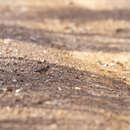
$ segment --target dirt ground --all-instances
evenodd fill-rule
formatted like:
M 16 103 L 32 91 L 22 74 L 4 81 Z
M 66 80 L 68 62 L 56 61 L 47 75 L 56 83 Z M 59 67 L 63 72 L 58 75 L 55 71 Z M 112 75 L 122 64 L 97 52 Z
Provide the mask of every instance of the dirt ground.
M 82 130 L 130 130 L 130 48 L 130 10 L 126 9 L 118 10 L 91 10 L 69 1 L 53 0 L 5 0 L 4 2 L 1 0 L 0 3 L 0 130 Z

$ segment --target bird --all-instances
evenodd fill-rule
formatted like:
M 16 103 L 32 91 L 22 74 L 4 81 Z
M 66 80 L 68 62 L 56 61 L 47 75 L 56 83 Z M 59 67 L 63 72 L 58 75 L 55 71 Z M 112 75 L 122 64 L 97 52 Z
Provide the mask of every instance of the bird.
M 50 67 L 49 64 L 48 66 L 41 68 L 35 71 L 36 72 L 40 73 L 41 74 L 46 74 L 48 71 Z

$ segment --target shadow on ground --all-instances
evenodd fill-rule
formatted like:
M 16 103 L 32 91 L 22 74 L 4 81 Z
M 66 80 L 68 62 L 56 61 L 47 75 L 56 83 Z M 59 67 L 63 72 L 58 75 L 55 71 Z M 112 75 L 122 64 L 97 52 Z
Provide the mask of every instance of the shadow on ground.
M 9 57 L 1 57 L 0 60 L 0 91 L 1 89 L 0 98 L 1 96 L 0 105 L 2 107 L 8 106 L 13 107 L 17 106 L 26 107 L 41 107 L 50 109 L 55 108 L 59 109 L 62 108 L 70 110 L 74 110 L 87 111 L 91 108 L 91 110 L 96 109 L 98 110 L 103 109 L 106 111 L 111 111 L 115 113 L 129 113 L 130 104 L 129 100 L 130 94 L 130 86 L 125 83 L 125 82 L 116 76 L 115 79 L 105 76 L 98 75 L 91 73 L 87 71 L 82 71 L 67 67 L 68 66 L 59 66 L 55 64 L 43 63 L 39 61 L 30 60 L 21 58 Z M 51 67 L 45 75 L 35 71 L 47 66 L 48 65 Z M 19 88 L 21 91 L 17 93 L 17 91 Z M 5 88 L 7 89 L 5 92 Z
M 113 36 L 107 35 L 86 33 L 84 34 L 66 33 L 48 32 L 50 31 L 39 29 L 33 29 L 21 26 L 16 25 L 10 25 L 0 24 L 0 30 L 1 30 L 0 34 L 0 38 L 3 39 L 9 39 L 16 40 L 24 42 L 26 42 L 25 44 L 29 43 L 33 43 L 39 45 L 46 46 L 44 47 L 56 48 L 62 50 L 68 50 L 87 51 L 96 52 L 100 51 L 105 52 L 111 52 L 115 53 L 122 52 L 129 52 L 130 50 L 129 38 L 124 36 L 122 37 L 117 35 Z M 107 39 L 115 39 L 110 41 L 104 43 L 104 38 Z M 82 38 L 82 36 L 86 37 L 86 39 Z M 102 39 L 103 39 L 103 40 L 99 40 L 99 38 Z M 117 42 L 114 41 L 117 40 Z M 97 38 L 98 36 L 98 40 Z M 127 42 L 124 42 L 125 41 Z
M 105 34 L 91 33 L 63 33 L 51 32 L 46 30 L 38 29 L 34 29 L 28 28 L 24 26 L 14 25 L 0 24 L 0 38 L 5 39 L 3 38 L 8 38 L 21 41 L 34 43 L 38 45 L 40 44 L 41 45 L 53 48 L 68 50 L 87 51 L 91 51 L 96 52 L 100 51 L 107 52 L 111 52 L 115 53 L 122 52 L 128 52 L 130 51 L 130 47 L 129 40 L 130 29 L 123 29 L 115 30 L 115 33 L 110 35 Z M 40 22 L 44 22 L 44 20 L 48 19 L 52 19 L 52 21 L 55 19 L 62 21 L 59 24 L 66 21 L 71 22 L 75 24 L 82 23 L 86 23 L 90 21 L 107 20 L 123 20 L 129 21 L 130 19 L 130 10 L 113 10 L 95 11 L 84 8 L 68 6 L 69 7 L 55 8 L 45 8 L 41 5 L 40 7 L 34 6 L 29 7 L 28 6 L 27 11 L 23 11 L 23 6 L 19 7 L 18 11 L 17 11 L 10 7 L 4 7 L 0 9 L 0 11 L 2 15 L 0 15 L 1 21 L 12 21 L 16 22 L 17 20 L 21 22 L 28 21 L 33 21 L 37 23 Z M 99 39 L 103 38 L 114 39 L 113 41 L 104 43 L 103 41 L 99 41 L 96 37 Z M 82 38 L 82 37 L 86 37 L 86 40 Z M 88 38 L 89 39 L 93 39 L 91 40 L 87 40 L 87 36 Z M 113 42 L 116 40 L 117 40 L 117 42 Z M 123 41 L 125 42 L 120 42 Z
M 73 7 L 65 7 L 67 8 L 62 7 L 64 8 L 52 9 L 48 10 L 40 9 L 42 10 L 36 9 L 36 12 L 34 16 L 33 15 L 29 17 L 28 18 L 32 20 L 37 20 L 47 18 L 52 19 L 56 18 L 57 20 L 57 18 L 63 21 L 72 21 L 76 23 L 82 23 L 90 21 L 107 20 L 111 20 L 109 19 L 116 20 L 130 20 L 130 15 L 129 17 L 130 10 L 111 10 L 113 11 L 108 10 L 98 11 L 90 10 L 85 8 Z M 36 16 L 42 16 L 40 17 L 38 18 L 40 19 L 37 19 L 38 17 Z
M 20 128 L 18 129 L 21 130 L 24 128 L 28 129 L 27 128 L 33 129 L 39 125 L 43 126 L 43 124 L 45 128 L 45 126 L 49 126 L 55 123 L 56 123 L 58 122 L 54 119 L 49 119 L 45 118 L 47 119 L 43 119 L 39 117 L 37 119 L 35 118 L 29 118 L 25 120 L 19 119 L 4 120 L 0 121 L 0 126 L 1 124 L 0 128 L 3 129 L 7 128 L 8 127 L 4 127 L 8 125 L 10 127 L 14 129 Z
M 76 23 L 85 23 L 90 21 L 107 20 L 130 20 L 130 10 L 126 9 L 122 9 L 108 10 L 104 10 L 100 11 L 96 10 L 90 10 L 86 8 L 80 7 L 75 7 L 70 6 L 58 8 L 47 8 L 47 10 L 44 6 L 40 5 L 42 6 L 34 6 L 28 7 L 29 11 L 22 11 L 22 8 L 24 8 L 19 6 L 14 8 L 19 8 L 19 9 L 18 12 L 13 10 L 13 6 L 12 8 L 8 7 L 1 8 L 1 10 L 0 12 L 3 13 L 1 17 L 4 19 L 2 20 L 20 20 L 22 21 L 27 20 L 39 22 L 44 21 L 44 19 L 58 19 L 64 22 L 65 21 L 70 21 Z M 11 15 L 4 15 L 4 13 L 6 14 L 7 12 Z M 18 16 L 18 13 L 19 12 L 20 13 Z M 3 16 L 5 17 L 2 17 Z

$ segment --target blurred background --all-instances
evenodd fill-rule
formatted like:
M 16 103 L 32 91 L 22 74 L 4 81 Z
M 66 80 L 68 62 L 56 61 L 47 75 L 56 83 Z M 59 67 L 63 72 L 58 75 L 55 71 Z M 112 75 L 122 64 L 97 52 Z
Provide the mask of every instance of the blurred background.
M 100 9 L 98 10 L 107 9 L 125 9 L 123 8 L 127 9 L 125 8 L 129 9 L 130 5 L 129 7 L 130 3 L 130 0 L 73 0 L 74 2 L 86 7 L 87 7 L 91 9 Z

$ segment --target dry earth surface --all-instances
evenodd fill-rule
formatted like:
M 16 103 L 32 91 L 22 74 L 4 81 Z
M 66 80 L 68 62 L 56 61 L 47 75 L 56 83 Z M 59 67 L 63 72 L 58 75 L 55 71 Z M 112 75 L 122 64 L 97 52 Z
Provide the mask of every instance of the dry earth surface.
M 5 0 L 4 2 L 0 0 L 0 130 L 82 130 L 130 130 L 130 48 L 130 10 L 126 9 L 118 10 L 91 10 L 68 0 L 53 0 Z M 45 74 L 38 70 L 48 67 L 50 67 Z

